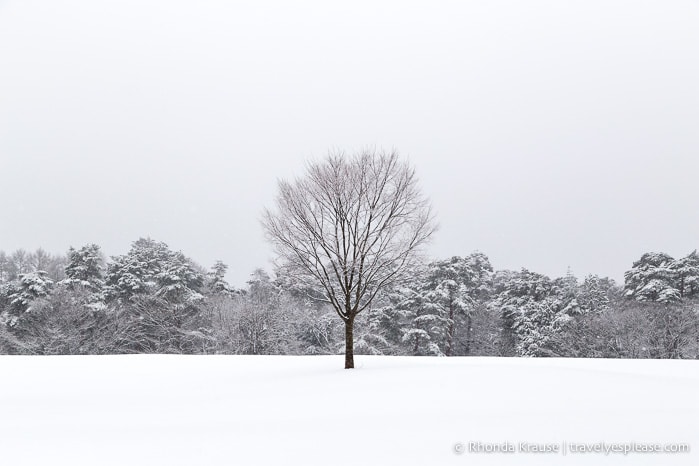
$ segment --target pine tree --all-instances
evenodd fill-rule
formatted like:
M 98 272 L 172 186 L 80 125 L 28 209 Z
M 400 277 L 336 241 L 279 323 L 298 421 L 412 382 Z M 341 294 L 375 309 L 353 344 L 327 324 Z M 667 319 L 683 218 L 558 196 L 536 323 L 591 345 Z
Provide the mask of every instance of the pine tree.
M 358 317 L 356 324 L 357 326 L 355 333 L 356 337 L 355 346 L 355 350 L 356 354 L 386 355 L 395 353 L 395 348 L 391 343 L 384 335 L 385 330 L 384 327 L 387 317 L 386 306 L 370 307 L 363 316 Z
M 400 340 L 405 347 L 406 354 L 415 355 L 444 355 L 439 346 L 434 340 L 439 340 L 439 333 L 444 326 L 441 321 L 441 316 L 433 314 L 434 308 L 430 309 L 426 304 L 427 299 L 424 287 L 426 272 L 425 268 L 413 268 L 402 283 L 393 287 L 389 294 L 391 310 L 383 310 L 384 315 L 392 316 L 394 320 L 384 320 L 385 330 L 390 334 L 395 323 L 399 322 L 401 335 Z
M 568 306 L 560 293 L 560 289 L 549 277 L 523 269 L 519 272 L 503 271 L 497 273 L 495 279 L 497 296 L 490 304 L 493 309 L 499 310 L 502 321 L 502 351 L 503 355 L 541 356 L 552 355 L 550 344 L 552 337 L 559 333 L 565 324 L 571 320 L 570 310 L 575 308 Z
M 127 352 L 183 353 L 204 352 L 213 345 L 210 326 L 200 307 L 203 303 L 202 289 L 205 279 L 199 267 L 180 252 L 171 251 L 165 243 L 142 238 L 132 244 L 130 251 L 126 255 L 113 257 L 107 268 L 105 294 L 115 319 L 119 321 L 120 338 L 116 346 Z
M 20 275 L 18 285 L 13 292 L 9 296 L 11 307 L 15 314 L 19 314 L 31 311 L 31 304 L 35 299 L 47 297 L 53 286 L 53 281 L 47 277 L 46 271 L 38 271 L 36 272 L 31 272 Z
M 671 263 L 669 267 L 675 274 L 676 287 L 680 293 L 680 298 L 692 298 L 699 295 L 699 255 L 696 250 L 686 256 L 676 260 Z
M 207 287 L 210 291 L 213 294 L 232 295 L 236 293 L 233 287 L 226 281 L 225 276 L 228 269 L 227 265 L 221 261 L 216 261 L 210 272 L 207 275 Z
M 403 335 L 402 340 L 408 354 L 425 355 L 470 355 L 473 338 L 473 312 L 476 307 L 484 303 L 490 294 L 492 277 L 492 267 L 487 257 L 481 253 L 474 253 L 465 257 L 455 256 L 445 260 L 435 261 L 421 268 L 412 270 L 408 278 L 388 293 L 389 305 L 381 310 L 377 319 L 382 328 L 382 334 L 389 342 L 394 339 L 396 322 L 400 322 Z
M 651 302 L 670 303 L 679 301 L 683 293 L 678 289 L 676 263 L 672 257 L 664 253 L 646 253 L 637 261 L 633 263 L 632 269 L 625 273 L 625 293 L 627 297 L 644 302 Z
M 434 322 L 443 322 L 447 326 L 440 332 L 443 336 L 441 346 L 445 355 L 450 356 L 455 354 L 457 328 L 465 326 L 464 347 L 465 355 L 470 352 L 472 325 L 472 312 L 477 302 L 487 295 L 492 272 L 492 267 L 486 256 L 481 253 L 475 253 L 463 258 L 456 256 L 446 260 L 434 262 L 430 264 L 424 288 L 426 300 L 425 305 L 435 315 L 440 317 Z
M 613 280 L 606 277 L 602 278 L 596 275 L 588 275 L 579 287 L 578 300 L 583 312 L 602 312 L 608 310 L 611 302 L 612 295 L 618 292 L 617 285 Z
M 77 286 L 82 286 L 94 292 L 100 291 L 104 284 L 104 260 L 101 254 L 100 247 L 95 244 L 88 244 L 77 250 L 71 247 L 68 253 L 68 263 L 65 268 L 66 279 L 62 282 L 71 289 Z
M 198 301 L 203 297 L 200 293 L 204 278 L 197 266 L 180 252 L 172 252 L 166 244 L 149 239 L 142 238 L 132 244 L 131 250 L 126 255 L 113 257 L 112 262 L 108 265 L 106 277 L 106 287 L 107 295 L 110 300 L 118 299 L 127 302 L 140 295 L 152 295 L 173 302 Z

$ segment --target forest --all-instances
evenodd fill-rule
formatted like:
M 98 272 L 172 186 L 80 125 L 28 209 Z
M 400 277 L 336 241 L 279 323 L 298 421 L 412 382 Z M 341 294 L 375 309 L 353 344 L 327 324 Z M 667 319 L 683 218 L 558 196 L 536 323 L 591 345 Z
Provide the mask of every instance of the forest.
M 33 355 L 163 353 L 190 354 L 268 354 L 291 355 L 341 354 L 344 347 L 342 323 L 329 305 L 314 298 L 323 292 L 300 280 L 282 264 L 269 273 L 255 269 L 244 288 L 233 288 L 226 280 L 227 265 L 218 261 L 208 270 L 166 244 L 150 238 L 136 240 L 126 254 L 106 258 L 97 244 L 89 244 L 55 256 L 43 250 L 0 252 L 0 353 Z M 623 284 L 593 274 L 579 279 L 571 272 L 555 279 L 529 270 L 494 270 L 488 257 L 480 252 L 415 264 L 401 280 L 382 290 L 356 320 L 354 340 L 356 354 L 435 356 L 508 356 L 610 358 L 699 358 L 699 256 L 696 251 L 678 259 L 663 253 L 645 253 L 625 272 Z

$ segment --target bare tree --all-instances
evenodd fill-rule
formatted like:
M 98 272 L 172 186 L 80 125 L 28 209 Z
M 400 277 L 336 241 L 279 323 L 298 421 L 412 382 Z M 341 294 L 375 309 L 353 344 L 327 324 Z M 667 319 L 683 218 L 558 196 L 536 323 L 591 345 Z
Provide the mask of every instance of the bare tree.
M 318 285 L 322 291 L 321 295 L 313 297 L 331 304 L 345 324 L 345 368 L 354 368 L 353 354 L 354 350 L 353 331 L 355 317 L 368 307 L 381 289 L 395 282 L 416 261 L 420 249 L 436 229 L 428 200 L 420 193 L 414 169 L 394 151 L 389 153 L 366 150 L 352 156 L 336 153 L 321 161 L 308 162 L 305 176 L 291 182 L 280 180 L 275 212 L 264 210 L 263 224 L 269 239 L 274 245 L 280 257 L 297 275 L 297 279 Z

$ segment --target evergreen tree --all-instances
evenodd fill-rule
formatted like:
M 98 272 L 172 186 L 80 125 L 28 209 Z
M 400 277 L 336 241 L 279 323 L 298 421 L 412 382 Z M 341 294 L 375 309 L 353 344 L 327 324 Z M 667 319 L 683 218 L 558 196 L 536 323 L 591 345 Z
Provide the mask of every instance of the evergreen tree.
M 403 322 L 403 343 L 410 347 L 407 352 L 411 354 L 424 354 L 445 355 L 470 354 L 473 337 L 473 312 L 477 305 L 485 302 L 490 292 L 492 273 L 492 267 L 487 257 L 481 253 L 474 253 L 465 257 L 455 256 L 449 259 L 433 262 L 422 268 L 411 273 L 410 278 L 397 287 L 388 295 L 392 309 L 382 309 L 378 320 L 384 328 L 384 333 L 390 342 L 396 333 L 390 327 L 397 322 Z
M 502 353 L 506 355 L 539 356 L 552 355 L 550 344 L 551 340 L 571 318 L 570 312 L 577 307 L 567 305 L 560 293 L 560 288 L 546 276 L 523 269 L 519 272 L 504 271 L 498 273 L 495 278 L 497 297 L 491 302 L 491 306 L 499 311 L 502 319 Z
M 216 294 L 231 295 L 235 293 L 234 288 L 226 281 L 225 276 L 228 269 L 227 265 L 221 261 L 216 261 L 210 272 L 207 275 L 207 287 L 212 294 Z
M 150 295 L 158 297 L 170 302 L 198 301 L 203 297 L 200 293 L 204 278 L 197 266 L 180 252 L 172 252 L 165 243 L 155 241 L 149 238 L 142 238 L 133 243 L 129 253 L 123 256 L 114 256 L 107 269 L 106 280 L 107 297 L 111 300 L 117 299 L 128 302 L 140 295 Z
M 443 336 L 443 331 L 447 323 L 437 307 L 428 305 L 428 299 L 424 284 L 427 271 L 423 269 L 413 269 L 406 279 L 388 295 L 394 309 L 391 313 L 402 325 L 402 333 L 401 342 L 406 345 L 407 354 L 416 355 L 434 355 L 440 356 L 444 355 L 438 344 Z
M 455 352 L 455 340 L 458 327 L 465 327 L 465 332 L 463 344 L 465 355 L 470 353 L 472 326 L 472 314 L 476 304 L 488 296 L 491 283 L 491 277 L 493 270 L 487 257 L 481 253 L 474 253 L 464 258 L 456 256 L 444 261 L 439 261 L 431 264 L 427 282 L 428 290 L 427 294 L 428 306 L 437 307 L 446 318 L 447 327 L 445 332 L 444 354 L 451 357 Z
M 672 257 L 664 253 L 646 253 L 637 261 L 633 263 L 632 269 L 625 273 L 625 292 L 627 297 L 644 302 L 652 302 L 669 303 L 676 302 L 681 299 L 682 293 L 678 288 L 676 263 Z
M 618 288 L 614 280 L 605 277 L 603 278 L 596 275 L 588 275 L 580 285 L 577 299 L 579 302 L 583 312 L 602 312 L 608 310 L 612 300 L 613 295 L 618 294 Z
M 107 268 L 105 294 L 115 319 L 120 322 L 120 336 L 116 346 L 127 352 L 154 352 L 177 353 L 206 352 L 213 345 L 210 326 L 200 307 L 203 303 L 202 289 L 205 277 L 198 266 L 180 252 L 171 251 L 165 243 L 142 238 L 132 244 L 130 251 L 125 256 L 115 256 Z
M 674 277 L 676 284 L 676 288 L 679 292 L 681 298 L 692 298 L 699 295 L 699 255 L 696 250 L 686 256 L 676 260 L 671 263 L 669 267 L 674 273 Z
M 65 268 L 66 279 L 63 281 L 69 288 L 73 288 L 77 286 L 82 286 L 94 292 L 100 291 L 104 284 L 104 261 L 99 246 L 95 244 L 88 244 L 77 250 L 71 247 L 68 253 L 68 263 Z
M 49 294 L 53 286 L 53 281 L 47 277 L 46 272 L 41 271 L 22 274 L 20 275 L 18 284 L 9 296 L 11 308 L 16 315 L 30 311 L 32 302 L 38 298 L 44 298 Z
M 553 294 L 555 294 L 558 299 L 556 307 L 563 310 L 561 311 L 568 315 L 578 315 L 585 311 L 581 307 L 579 301 L 579 287 L 577 278 L 576 278 L 569 267 L 568 269 L 565 277 L 558 278 L 553 281 Z

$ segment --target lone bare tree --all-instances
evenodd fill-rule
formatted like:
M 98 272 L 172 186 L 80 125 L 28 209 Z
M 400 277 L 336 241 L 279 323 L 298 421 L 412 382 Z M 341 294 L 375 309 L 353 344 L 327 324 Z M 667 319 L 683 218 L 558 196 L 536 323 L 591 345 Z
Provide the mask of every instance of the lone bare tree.
M 308 162 L 305 176 L 291 182 L 280 180 L 278 186 L 279 191 L 276 201 L 276 211 L 265 210 L 262 223 L 270 240 L 274 245 L 280 257 L 299 279 L 317 285 L 322 292 L 315 298 L 331 304 L 345 324 L 345 368 L 354 368 L 354 352 L 353 329 L 356 316 L 370 305 L 379 291 L 397 280 L 416 263 L 420 249 L 436 229 L 428 200 L 420 193 L 414 169 L 394 151 L 389 153 L 366 150 L 351 156 L 335 153 L 320 161 Z

